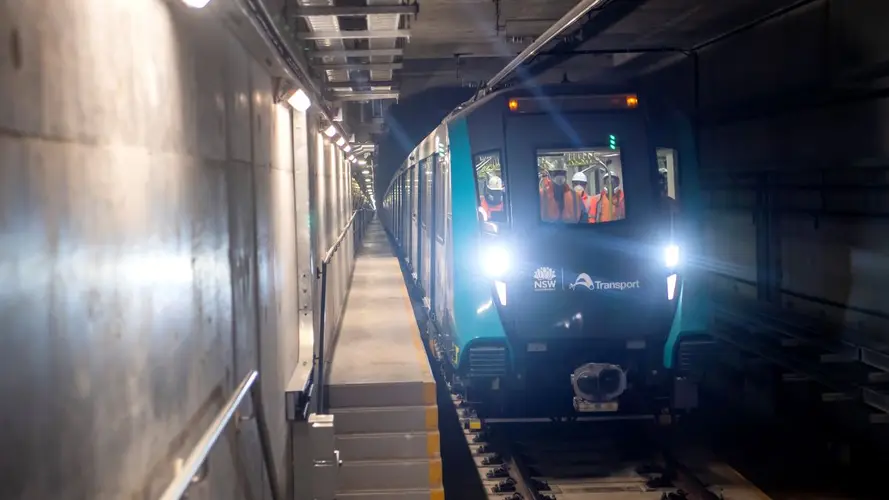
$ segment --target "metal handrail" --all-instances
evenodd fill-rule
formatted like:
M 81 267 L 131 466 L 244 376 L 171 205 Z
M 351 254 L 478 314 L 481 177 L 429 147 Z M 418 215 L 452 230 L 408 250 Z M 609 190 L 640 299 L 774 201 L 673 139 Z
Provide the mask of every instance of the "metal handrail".
M 179 500 L 193 483 L 199 482 L 195 480 L 222 432 L 230 422 L 236 410 L 248 392 L 253 402 L 254 415 L 260 439 L 260 444 L 272 498 L 274 500 L 282 500 L 277 475 L 272 458 L 271 444 L 260 393 L 258 387 L 255 383 L 259 375 L 258 371 L 254 370 L 246 375 L 207 430 L 203 434 L 186 459 L 178 468 L 174 477 L 158 500 Z
M 316 361 L 317 372 L 316 377 L 317 381 L 318 405 L 319 410 L 322 410 L 326 403 L 324 396 L 324 371 L 325 339 L 327 292 L 327 267 L 350 229 L 359 213 L 367 210 L 362 207 L 354 211 L 350 219 L 337 238 L 334 243 L 325 254 L 320 266 L 317 270 L 317 277 L 321 279 L 320 306 L 321 315 L 319 321 L 319 329 L 320 333 Z M 358 241 L 362 238 L 360 234 Z

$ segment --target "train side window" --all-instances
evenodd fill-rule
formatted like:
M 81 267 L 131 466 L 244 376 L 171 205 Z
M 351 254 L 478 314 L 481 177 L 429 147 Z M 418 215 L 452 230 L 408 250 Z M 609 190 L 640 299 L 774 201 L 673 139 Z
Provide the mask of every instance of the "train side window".
M 499 150 L 475 155 L 474 162 L 476 173 L 478 201 L 478 216 L 480 221 L 484 222 L 501 223 L 506 222 L 505 200 L 506 194 L 506 187 L 503 181 L 501 159 Z
M 658 179 L 659 195 L 663 198 L 668 198 L 674 201 L 679 200 L 678 191 L 678 182 L 677 184 L 678 175 L 677 171 L 678 167 L 676 150 L 671 148 L 657 148 L 656 151 L 658 171 Z
M 565 150 L 538 150 L 537 155 L 539 185 L 540 217 L 543 222 L 555 222 L 588 224 L 621 220 L 625 218 L 625 197 L 622 183 L 623 175 L 621 156 L 619 147 L 603 147 Z

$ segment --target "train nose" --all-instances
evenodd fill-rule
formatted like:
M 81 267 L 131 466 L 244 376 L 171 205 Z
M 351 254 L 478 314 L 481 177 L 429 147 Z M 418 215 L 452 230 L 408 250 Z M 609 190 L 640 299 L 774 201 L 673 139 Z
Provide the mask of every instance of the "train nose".
M 590 363 L 577 368 L 572 376 L 575 395 L 587 401 L 605 401 L 612 400 L 620 396 L 626 389 L 626 374 L 619 366 L 610 364 Z

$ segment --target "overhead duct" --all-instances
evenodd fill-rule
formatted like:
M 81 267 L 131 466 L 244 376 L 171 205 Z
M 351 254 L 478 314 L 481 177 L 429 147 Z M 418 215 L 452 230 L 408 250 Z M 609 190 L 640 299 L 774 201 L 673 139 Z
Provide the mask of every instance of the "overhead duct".
M 523 63 L 538 53 L 539 50 L 572 25 L 591 10 L 603 4 L 606 0 L 582 0 L 542 34 L 530 45 L 493 77 L 488 81 L 485 87 L 491 89 L 504 80 L 510 75 Z
M 316 104 L 323 118 L 332 123 L 333 112 L 324 104 L 323 94 L 307 69 L 293 51 L 288 43 L 275 24 L 272 17 L 261 0 L 237 0 L 236 4 L 243 14 L 249 20 L 267 46 L 276 57 L 289 78 L 303 86 L 311 101 Z M 344 136 L 348 136 L 341 125 L 336 125 L 337 131 Z

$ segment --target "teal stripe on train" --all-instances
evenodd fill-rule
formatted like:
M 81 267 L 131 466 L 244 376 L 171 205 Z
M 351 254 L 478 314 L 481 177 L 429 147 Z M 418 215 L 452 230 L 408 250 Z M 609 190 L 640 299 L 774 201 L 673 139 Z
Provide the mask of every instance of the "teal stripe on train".
M 483 307 L 492 300 L 491 281 L 479 273 L 478 262 L 479 229 L 477 215 L 476 180 L 470 145 L 468 126 L 466 118 L 459 118 L 448 123 L 448 134 L 450 146 L 452 202 L 452 236 L 454 263 L 453 281 L 454 313 L 454 343 L 461 349 L 458 363 L 466 354 L 467 346 L 476 340 L 491 339 L 502 340 L 506 346 L 506 335 L 496 307 Z
M 678 144 L 680 167 L 679 171 L 680 177 L 683 229 L 685 241 L 680 243 L 687 260 L 683 270 L 683 283 L 678 298 L 677 309 L 665 347 L 663 361 L 665 368 L 673 368 L 675 364 L 675 347 L 684 333 L 704 333 L 708 331 L 712 309 L 706 286 L 706 271 L 701 267 L 702 243 L 702 227 L 704 210 L 699 177 L 699 166 L 693 128 L 687 117 L 674 109 L 671 113 L 671 120 L 675 122 L 678 132 Z

